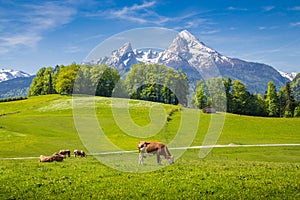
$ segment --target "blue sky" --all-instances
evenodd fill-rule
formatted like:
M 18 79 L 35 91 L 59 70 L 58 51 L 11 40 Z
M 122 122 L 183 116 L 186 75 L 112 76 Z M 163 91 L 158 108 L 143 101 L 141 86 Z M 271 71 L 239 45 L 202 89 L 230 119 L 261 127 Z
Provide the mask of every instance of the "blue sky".
M 81 63 L 93 48 L 110 37 L 121 32 L 136 28 L 149 27 L 161 27 L 179 31 L 186 29 L 207 45 L 225 56 L 238 58 L 255 62 L 260 62 L 270 65 L 279 70 L 287 72 L 300 72 L 300 1 L 292 0 L 213 0 L 207 1 L 197 0 L 175 1 L 167 0 L 123 1 L 111 0 L 97 1 L 77 0 L 55 1 L 18 1 L 0 0 L 0 68 L 22 70 L 29 73 L 34 74 L 42 67 L 53 66 L 61 64 Z

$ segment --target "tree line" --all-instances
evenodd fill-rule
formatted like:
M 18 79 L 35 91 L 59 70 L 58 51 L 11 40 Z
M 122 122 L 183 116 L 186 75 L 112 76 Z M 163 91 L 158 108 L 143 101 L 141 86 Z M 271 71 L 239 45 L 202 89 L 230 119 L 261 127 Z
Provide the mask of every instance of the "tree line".
M 187 76 L 181 71 L 176 71 L 163 65 L 156 64 L 150 65 L 143 64 L 143 63 L 134 65 L 128 73 L 125 80 L 122 79 L 120 74 L 117 69 L 108 67 L 107 65 L 97 65 L 93 66 L 89 65 L 83 65 L 74 63 L 65 67 L 64 65 L 53 67 L 44 67 L 39 70 L 30 87 L 27 95 L 32 96 L 50 94 L 60 94 L 64 95 L 81 94 L 111 97 L 122 97 L 145 100 L 165 103 L 170 104 L 179 104 L 187 105 L 188 100 L 187 98 L 189 87 Z
M 73 63 L 67 66 L 44 67 L 39 70 L 30 87 L 28 94 L 30 96 L 49 94 L 60 94 L 64 95 L 81 94 L 111 97 L 118 97 L 138 99 L 159 102 L 176 105 L 180 103 L 184 106 L 191 105 L 200 109 L 208 107 L 214 107 L 217 111 L 221 111 L 239 114 L 257 116 L 284 117 L 300 117 L 300 75 L 299 73 L 293 81 L 288 83 L 278 91 L 274 83 L 269 81 L 267 90 L 264 95 L 258 94 L 252 94 L 247 91 L 247 85 L 243 84 L 239 79 L 233 81 L 229 78 L 216 78 L 210 79 L 205 82 L 201 79 L 196 85 L 196 89 L 189 103 L 189 85 L 187 76 L 182 71 L 178 71 L 159 64 L 137 64 L 132 66 L 125 79 L 122 79 L 119 71 L 106 65 L 95 65 L 95 66 Z
M 200 109 L 211 106 L 219 110 L 237 114 L 257 116 L 282 117 L 300 117 L 300 101 L 294 97 L 294 90 L 298 90 L 298 87 L 294 87 L 297 83 L 300 87 L 300 79 L 294 79 L 293 83 L 287 82 L 278 92 L 274 82 L 268 82 L 268 88 L 264 95 L 258 94 L 252 94 L 247 91 L 247 86 L 239 80 L 232 81 L 230 78 L 222 79 L 224 78 L 215 78 L 207 81 L 206 83 L 202 80 L 198 81 L 193 101 L 193 105 Z M 218 93 L 215 92 L 216 88 L 220 90 Z M 223 102 L 221 104 L 217 102 Z

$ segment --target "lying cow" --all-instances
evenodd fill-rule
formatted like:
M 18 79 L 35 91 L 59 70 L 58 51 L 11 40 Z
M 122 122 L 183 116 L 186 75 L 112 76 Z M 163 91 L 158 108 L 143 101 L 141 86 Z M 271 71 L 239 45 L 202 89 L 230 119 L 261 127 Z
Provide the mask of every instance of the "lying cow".
M 60 149 L 59 154 L 65 156 L 65 158 L 67 154 L 69 158 L 70 156 L 70 150 L 61 150 Z
M 53 155 L 55 157 L 55 161 L 60 162 L 64 161 L 62 160 L 65 159 L 65 156 L 60 154 L 57 154 L 57 153 Z
M 74 156 L 77 157 L 75 156 L 87 157 L 87 156 L 84 151 L 80 150 L 74 150 Z
M 39 162 L 54 162 L 52 161 L 62 162 L 64 158 L 64 156 L 56 153 L 54 155 L 50 156 L 46 156 L 40 155 L 40 159 Z
M 143 165 L 143 159 L 147 157 L 145 156 L 148 154 L 156 154 L 157 158 L 157 164 L 160 165 L 161 165 L 161 155 L 164 156 L 165 160 L 166 158 L 170 164 L 174 164 L 174 158 L 170 153 L 167 147 L 164 143 L 160 142 L 148 142 L 142 141 L 138 143 L 139 160 L 139 164 L 142 165 Z

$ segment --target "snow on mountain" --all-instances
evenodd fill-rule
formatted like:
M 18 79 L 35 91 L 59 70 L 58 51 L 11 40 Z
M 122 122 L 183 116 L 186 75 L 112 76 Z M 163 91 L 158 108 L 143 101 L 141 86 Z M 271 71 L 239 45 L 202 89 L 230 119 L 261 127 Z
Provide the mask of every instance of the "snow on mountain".
M 90 64 L 96 64 L 100 65 L 102 64 L 106 64 L 110 67 L 113 67 L 118 69 L 123 75 L 127 73 L 130 69 L 131 66 L 138 63 L 144 63 L 151 64 L 158 63 L 158 60 L 162 53 L 162 52 L 157 51 L 150 49 L 145 49 L 141 50 L 136 49 L 132 49 L 131 44 L 128 42 L 122 46 L 118 49 L 113 51 L 110 56 L 101 57 L 95 61 L 91 61 Z
M 31 75 L 22 71 L 7 69 L 0 69 L 0 82 L 5 81 L 16 78 L 21 77 L 27 77 L 31 76 Z
M 183 67 L 187 69 L 183 71 L 189 70 L 191 76 L 201 76 L 206 79 L 219 76 L 218 70 L 216 66 L 218 63 L 222 64 L 226 63 L 228 65 L 233 65 L 230 59 L 220 54 L 213 49 L 208 47 L 203 43 L 196 38 L 196 37 L 186 30 L 180 32 L 167 49 L 163 53 L 160 59 L 159 58 L 159 63 L 162 63 L 168 66 L 175 68 L 175 69 Z
M 291 82 L 296 76 L 298 74 L 294 72 L 290 73 L 283 72 L 278 70 L 278 71 L 281 75 L 282 76 L 290 80 Z
M 162 52 L 155 51 L 151 49 L 145 50 L 147 51 L 134 49 L 133 51 L 136 57 L 137 61 L 149 64 L 158 63 L 158 60 L 162 53 Z
M 207 79 L 221 76 L 225 78 L 229 77 L 233 80 L 239 79 L 245 84 L 246 84 L 250 92 L 254 92 L 263 94 L 267 89 L 267 85 L 269 81 L 273 81 L 278 88 L 285 85 L 287 79 L 283 77 L 272 67 L 264 64 L 244 61 L 239 59 L 231 58 L 222 55 L 215 50 L 207 46 L 186 30 L 184 30 L 177 35 L 177 36 L 169 46 L 163 53 L 159 61 L 159 62 L 176 69 L 181 68 L 188 76 L 191 81 L 196 81 L 200 79 Z
M 221 76 L 226 78 L 229 77 L 233 80 L 239 79 L 245 84 L 246 84 L 250 92 L 255 92 L 263 94 L 267 89 L 267 85 L 269 81 L 273 81 L 277 87 L 284 86 L 286 82 L 290 79 L 280 73 L 272 67 L 261 63 L 249 62 L 234 58 L 230 58 L 220 54 L 215 50 L 207 46 L 188 31 L 184 30 L 179 33 L 169 46 L 163 51 L 158 51 L 151 49 L 132 49 L 131 44 L 126 42 L 122 47 L 112 52 L 111 56 L 99 58 L 97 61 L 90 62 L 93 64 L 107 64 L 108 66 L 117 68 L 123 76 L 129 71 L 132 65 L 143 62 L 143 63 L 152 64 L 156 63 L 163 64 L 176 70 L 182 69 L 183 72 L 187 74 L 189 81 L 194 84 L 201 79 L 207 79 Z

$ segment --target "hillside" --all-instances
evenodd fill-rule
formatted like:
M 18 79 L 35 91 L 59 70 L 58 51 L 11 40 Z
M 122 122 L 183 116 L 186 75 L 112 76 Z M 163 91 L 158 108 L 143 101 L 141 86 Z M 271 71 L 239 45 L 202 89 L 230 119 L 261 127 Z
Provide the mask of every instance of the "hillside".
M 92 129 L 91 119 L 82 127 L 78 127 L 79 121 L 73 121 L 77 117 L 93 115 L 94 108 L 88 106 L 95 104 L 89 100 L 95 98 L 80 99 L 77 105 L 72 104 L 71 97 L 55 95 L 44 95 L 46 96 L 30 97 L 29 99 L 15 102 L 0 103 L 0 128 L 1 138 L 0 143 L 2 150 L 0 153 L 0 157 L 29 156 L 36 156 L 47 152 L 50 153 L 60 148 L 84 148 L 78 136 L 78 131 L 83 130 L 83 132 L 87 130 L 91 133 L 98 130 L 98 127 Z M 142 140 L 160 140 L 168 143 L 172 141 L 177 133 L 180 129 L 180 118 L 185 119 L 189 125 L 179 132 L 188 132 L 192 134 L 193 130 L 190 128 L 195 120 L 195 114 L 191 115 L 192 119 L 186 118 L 186 115 L 191 111 L 188 109 L 184 109 L 180 112 L 176 111 L 177 107 L 175 106 L 135 100 L 130 101 L 129 113 L 133 121 L 122 124 L 120 119 L 124 119 L 128 118 L 127 99 L 115 99 L 100 97 L 95 97 L 96 115 L 104 134 L 121 149 L 131 150 L 136 149 L 137 142 L 141 139 L 139 135 L 141 131 L 126 131 L 131 130 L 140 130 L 151 122 L 150 116 L 156 116 L 157 120 L 152 119 L 152 128 L 147 128 L 148 136 Z M 228 145 L 232 143 L 237 144 L 263 144 L 300 143 L 299 130 L 300 132 L 300 118 L 291 119 L 283 118 L 278 119 L 243 116 L 230 114 L 226 114 L 225 121 L 221 134 L 216 144 Z M 209 122 L 218 124 L 223 121 L 222 115 L 209 115 L 199 112 L 200 119 L 198 128 L 195 137 L 192 141 L 192 145 L 202 145 L 204 136 L 208 133 Z M 153 108 L 149 117 L 150 108 L 155 105 L 162 105 L 167 117 L 170 110 L 174 110 L 170 116 L 167 124 L 162 123 L 161 119 L 164 119 L 161 108 Z M 257 159 L 262 156 L 257 152 L 252 152 L 253 155 L 257 155 Z M 194 135 L 186 135 L 185 138 L 190 140 Z M 14 144 L 14 150 L 10 148 L 12 140 Z M 139 124 L 140 129 L 133 124 Z M 35 147 L 27 149 L 28 145 Z M 96 145 L 101 149 L 103 147 Z M 110 146 L 107 150 L 111 150 Z M 277 154 L 281 154 L 279 150 Z M 129 126 L 131 122 L 133 125 Z
M 29 98 L 21 101 L 0 103 L 0 180 L 2 184 L 0 192 L 0 199 L 142 199 L 147 194 L 156 199 L 240 199 L 298 199 L 299 189 L 298 179 L 299 175 L 300 131 L 300 118 L 288 119 L 261 118 L 227 114 L 223 129 L 217 144 L 223 145 L 213 149 L 205 158 L 200 157 L 201 149 L 193 148 L 186 150 L 186 147 L 174 149 L 174 138 L 179 137 L 183 142 L 193 133 L 189 126 L 198 120 L 194 115 L 192 119 L 186 118 L 186 114 L 192 111 L 174 106 L 142 101 L 99 97 L 79 96 L 72 100 L 70 96 L 46 95 Z M 169 165 L 165 159 L 160 166 L 156 165 L 156 156 L 148 156 L 143 166 L 138 166 L 137 144 L 139 140 L 154 141 L 162 141 L 168 144 L 171 154 L 175 156 L 175 164 Z M 63 162 L 43 163 L 38 162 L 40 155 L 51 155 L 61 149 L 81 149 L 87 152 L 88 158 L 68 157 Z M 210 123 L 215 119 L 220 119 L 221 113 L 210 115 L 196 112 L 199 117 L 199 126 L 196 130 L 196 134 L 191 146 L 196 147 L 202 144 Z M 130 130 L 144 128 L 153 134 L 144 138 L 140 138 L 141 131 L 125 131 L 128 126 Z M 281 144 L 284 146 L 244 146 L 253 144 Z M 186 126 L 178 132 L 182 124 L 181 119 L 187 120 Z M 128 114 L 132 118 L 124 124 L 119 123 L 128 118 Z M 107 151 L 117 146 L 121 151 Z M 163 120 L 169 121 L 167 125 L 160 126 Z M 90 126 L 95 122 L 101 129 Z M 167 119 L 154 121 L 168 115 Z M 100 131 L 105 132 L 105 137 L 101 137 Z M 139 125 L 133 127 L 132 121 Z M 150 122 L 157 125 L 149 127 Z M 96 133 L 98 137 L 89 137 Z M 219 131 L 213 127 L 212 131 Z M 107 139 L 110 143 L 104 144 Z M 85 131 L 84 136 L 80 131 Z M 91 111 L 97 114 L 91 115 Z M 223 121 L 217 120 L 217 124 Z M 288 144 L 299 144 L 293 146 Z

